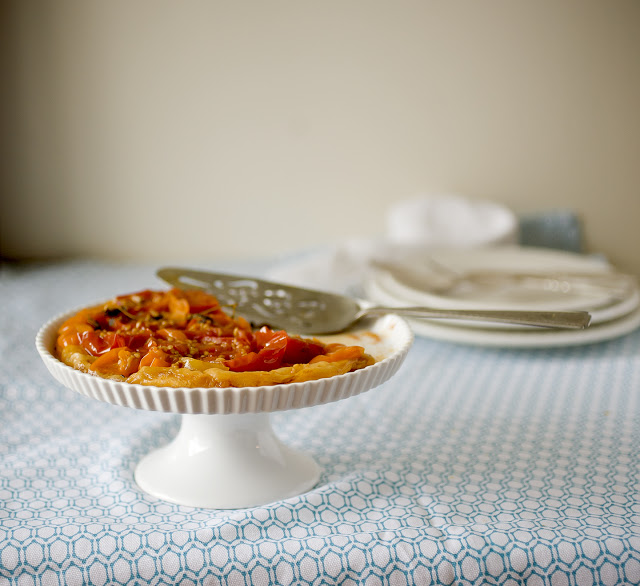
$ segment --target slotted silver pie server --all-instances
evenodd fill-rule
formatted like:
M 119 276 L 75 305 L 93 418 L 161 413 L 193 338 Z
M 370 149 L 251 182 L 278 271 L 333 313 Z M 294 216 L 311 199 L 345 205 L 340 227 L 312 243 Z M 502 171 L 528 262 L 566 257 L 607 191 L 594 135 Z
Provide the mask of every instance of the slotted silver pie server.
M 185 289 L 201 289 L 215 296 L 223 306 L 229 307 L 252 323 L 256 327 L 264 325 L 305 335 L 338 333 L 347 329 L 364 316 L 383 315 L 391 313 L 412 318 L 439 318 L 507 323 L 521 325 L 569 329 L 583 329 L 589 325 L 591 315 L 585 311 L 551 311 L 447 309 L 424 307 L 383 307 L 370 304 L 365 301 L 342 295 L 297 287 L 244 276 L 173 267 L 163 267 L 157 271 L 156 275 L 174 287 Z

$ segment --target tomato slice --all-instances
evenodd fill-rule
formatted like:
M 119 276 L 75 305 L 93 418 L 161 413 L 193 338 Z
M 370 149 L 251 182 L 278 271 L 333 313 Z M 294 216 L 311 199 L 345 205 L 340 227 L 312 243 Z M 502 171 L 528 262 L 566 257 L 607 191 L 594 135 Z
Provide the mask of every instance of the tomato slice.
M 259 350 L 236 358 L 226 363 L 231 370 L 238 371 L 272 370 L 286 364 L 303 364 L 308 363 L 314 358 L 324 353 L 324 348 L 320 343 L 296 337 L 291 337 L 284 331 L 274 331 L 265 326 L 254 334 L 255 345 Z
M 259 348 L 263 348 L 278 332 L 272 330 L 267 326 L 263 326 L 261 329 L 254 333 L 254 337 L 256 344 Z
M 111 332 L 99 331 L 101 332 L 91 331 L 85 331 L 80 334 L 80 343 L 87 352 L 93 356 L 99 356 L 114 348 L 122 348 L 127 346 L 127 341 L 124 336 Z
M 336 362 L 344 360 L 352 360 L 362 358 L 364 355 L 364 348 L 359 346 L 339 346 L 331 351 L 313 358 L 309 363 L 321 362 L 319 361 L 330 362 Z
M 191 314 L 192 313 L 201 313 L 218 307 L 219 305 L 218 300 L 213 296 L 201 290 L 185 290 L 183 293 L 189 304 Z
M 91 370 L 99 372 L 106 375 L 111 375 L 118 374 L 126 377 L 139 369 L 140 357 L 134 354 L 125 348 L 119 347 L 115 347 L 104 353 L 95 360 L 90 367 Z
M 113 348 L 103 353 L 94 361 L 90 367 L 91 370 L 98 371 L 109 374 L 119 374 L 119 356 L 120 348 Z
M 166 353 L 156 346 L 152 346 L 146 354 L 142 358 L 139 363 L 139 367 L 141 368 L 144 366 L 163 367 L 167 367 L 171 365 L 168 355 Z
M 276 335 L 271 338 L 262 349 L 257 352 L 250 352 L 225 362 L 226 366 L 231 370 L 236 372 L 255 371 L 266 371 L 279 368 L 282 364 L 286 350 L 288 337 L 285 332 L 276 332 Z
M 134 351 L 141 350 L 139 349 L 143 348 L 148 345 L 150 340 L 152 340 L 152 333 L 149 329 L 149 331 L 143 331 L 129 336 L 128 338 L 127 347 Z
M 308 340 L 292 337 L 288 337 L 286 349 L 283 359 L 283 363 L 294 364 L 304 364 L 309 362 L 316 356 L 323 354 L 324 350 L 323 346 L 321 344 Z
M 184 331 L 178 329 L 172 328 L 164 328 L 157 331 L 157 335 L 166 340 L 172 341 L 187 341 L 187 336 Z

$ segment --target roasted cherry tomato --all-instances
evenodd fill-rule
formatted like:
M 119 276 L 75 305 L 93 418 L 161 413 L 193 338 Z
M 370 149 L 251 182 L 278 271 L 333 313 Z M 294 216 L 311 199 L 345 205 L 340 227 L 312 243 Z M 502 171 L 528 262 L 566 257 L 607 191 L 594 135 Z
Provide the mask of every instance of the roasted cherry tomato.
M 311 340 L 288 336 L 284 331 L 274 331 L 265 326 L 254 334 L 256 344 L 259 348 L 264 347 L 270 343 L 273 338 L 286 336 L 286 348 L 282 359 L 282 363 L 291 364 L 306 363 L 316 356 L 320 355 L 325 351 L 322 345 Z
M 107 332 L 85 331 L 80 334 L 80 343 L 87 352 L 93 356 L 99 356 L 114 348 L 121 348 L 127 345 L 126 340 L 123 336 L 112 332 Z
M 289 337 L 287 343 L 286 351 L 282 361 L 289 364 L 307 363 L 316 356 L 323 354 L 324 350 L 323 346 L 321 344 L 308 340 L 293 337 Z
M 191 314 L 196 314 L 206 312 L 219 307 L 218 300 L 213 296 L 201 290 L 185 290 L 183 293 L 189 304 Z
M 171 365 L 168 355 L 162 350 L 156 346 L 154 346 L 143 356 L 139 363 L 139 367 L 141 368 L 144 366 L 163 367 L 167 367 Z
M 224 364 L 231 370 L 237 372 L 271 370 L 281 367 L 286 350 L 288 337 L 285 332 L 276 332 L 274 336 L 268 341 L 264 347 L 257 352 L 251 352 L 228 361 Z

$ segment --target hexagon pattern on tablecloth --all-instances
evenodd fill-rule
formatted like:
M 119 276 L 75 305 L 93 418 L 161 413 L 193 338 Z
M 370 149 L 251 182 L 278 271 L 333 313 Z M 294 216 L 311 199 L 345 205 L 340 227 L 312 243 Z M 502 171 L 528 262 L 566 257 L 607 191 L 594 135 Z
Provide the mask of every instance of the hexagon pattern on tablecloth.
M 72 393 L 53 381 L 38 360 L 33 344 L 36 328 L 53 313 L 67 308 L 58 302 L 50 304 L 80 272 L 93 283 L 77 290 L 78 304 L 90 301 L 91 288 L 120 280 L 119 292 L 136 289 L 149 275 L 118 267 L 66 266 L 3 276 L 1 287 L 9 306 L 2 315 L 4 365 L 0 397 L 0 584 L 409 584 L 603 584 L 640 583 L 640 379 L 640 334 L 593 346 L 529 351 L 471 348 L 418 339 L 400 373 L 376 390 L 338 403 L 272 415 L 275 431 L 285 443 L 312 454 L 324 470 L 318 486 L 305 495 L 248 510 L 224 511 L 196 509 L 163 502 L 140 491 L 133 479 L 134 466 L 144 454 L 170 440 L 177 432 L 180 417 L 114 407 Z

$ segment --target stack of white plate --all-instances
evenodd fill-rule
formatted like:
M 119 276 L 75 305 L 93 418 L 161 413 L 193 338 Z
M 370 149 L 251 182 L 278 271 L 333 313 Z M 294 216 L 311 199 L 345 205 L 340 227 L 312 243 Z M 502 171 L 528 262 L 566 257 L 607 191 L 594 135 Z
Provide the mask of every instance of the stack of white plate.
M 468 344 L 509 347 L 541 347 L 586 344 L 610 339 L 627 334 L 640 326 L 640 294 L 636 280 L 626 280 L 623 288 L 614 292 L 605 285 L 617 278 L 614 269 L 601 259 L 556 250 L 510 246 L 464 250 L 456 249 L 416 253 L 389 268 L 374 268 L 365 284 L 366 295 L 373 303 L 395 306 L 425 306 L 456 309 L 579 310 L 588 311 L 592 317 L 590 326 L 583 330 L 565 330 L 454 320 L 430 319 L 410 319 L 415 334 L 437 339 Z M 472 284 L 461 283 L 449 289 L 432 288 L 433 283 L 442 284 L 443 269 L 461 275 L 486 271 L 493 273 L 530 273 L 543 276 L 556 274 L 594 276 L 600 285 L 592 287 L 560 285 L 556 287 L 523 281 L 498 280 Z

